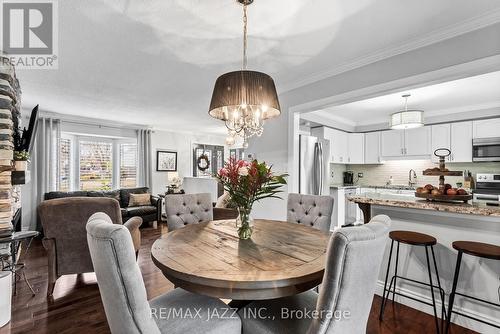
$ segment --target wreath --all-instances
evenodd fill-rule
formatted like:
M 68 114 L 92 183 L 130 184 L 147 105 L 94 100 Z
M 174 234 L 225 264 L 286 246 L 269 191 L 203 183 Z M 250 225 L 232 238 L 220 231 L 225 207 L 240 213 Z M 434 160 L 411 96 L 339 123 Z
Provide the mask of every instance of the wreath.
M 210 162 L 207 155 L 204 153 L 197 158 L 197 165 L 198 169 L 204 172 L 205 171 L 210 168 Z

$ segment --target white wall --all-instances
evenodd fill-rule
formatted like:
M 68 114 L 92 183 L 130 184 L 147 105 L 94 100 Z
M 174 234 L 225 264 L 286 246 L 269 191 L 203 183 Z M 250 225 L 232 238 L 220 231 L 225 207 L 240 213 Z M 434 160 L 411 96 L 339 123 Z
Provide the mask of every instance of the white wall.
M 225 136 L 217 136 L 200 133 L 179 133 L 156 130 L 152 133 L 152 152 L 153 180 L 152 193 L 155 194 L 163 193 L 166 191 L 167 179 L 167 172 L 156 172 L 156 154 L 157 150 L 169 150 L 176 151 L 178 155 L 178 172 L 180 177 L 192 176 L 192 144 L 199 144 L 225 145 Z M 229 152 L 226 148 L 224 155 L 225 158 L 229 157 Z

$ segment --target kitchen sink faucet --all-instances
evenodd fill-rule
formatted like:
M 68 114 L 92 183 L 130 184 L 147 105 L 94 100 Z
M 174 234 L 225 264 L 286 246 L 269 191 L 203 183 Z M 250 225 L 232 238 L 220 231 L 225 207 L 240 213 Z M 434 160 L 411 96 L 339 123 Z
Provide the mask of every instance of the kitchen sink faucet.
M 409 171 L 408 181 L 408 185 L 411 187 L 415 186 L 418 183 L 416 182 L 417 176 L 415 170 L 411 169 Z

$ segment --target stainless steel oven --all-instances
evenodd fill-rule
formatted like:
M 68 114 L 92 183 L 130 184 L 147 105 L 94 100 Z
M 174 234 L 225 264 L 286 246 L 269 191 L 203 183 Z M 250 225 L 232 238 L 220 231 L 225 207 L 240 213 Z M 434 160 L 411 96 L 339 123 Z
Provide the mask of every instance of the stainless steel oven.
M 473 140 L 473 162 L 492 161 L 500 161 L 500 137 L 496 137 L 492 138 L 482 138 Z
M 476 188 L 474 191 L 474 200 L 492 202 L 500 202 L 500 174 L 480 174 L 478 173 L 476 177 Z

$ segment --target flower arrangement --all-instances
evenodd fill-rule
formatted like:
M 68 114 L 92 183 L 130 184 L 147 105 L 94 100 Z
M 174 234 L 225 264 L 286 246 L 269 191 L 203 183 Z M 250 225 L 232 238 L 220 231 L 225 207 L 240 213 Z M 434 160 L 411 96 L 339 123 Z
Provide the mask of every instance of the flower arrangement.
M 287 174 L 281 174 L 277 175 L 272 172 L 272 167 L 265 164 L 265 162 L 238 160 L 234 158 L 230 158 L 215 176 L 223 185 L 225 190 L 228 192 L 233 202 L 238 207 L 239 215 L 237 219 L 238 234 L 240 239 L 247 239 L 251 237 L 252 231 L 251 222 L 252 220 L 250 216 L 253 204 L 258 201 L 268 198 L 276 198 L 281 199 L 277 194 L 281 192 L 280 188 L 286 184 L 286 180 Z

